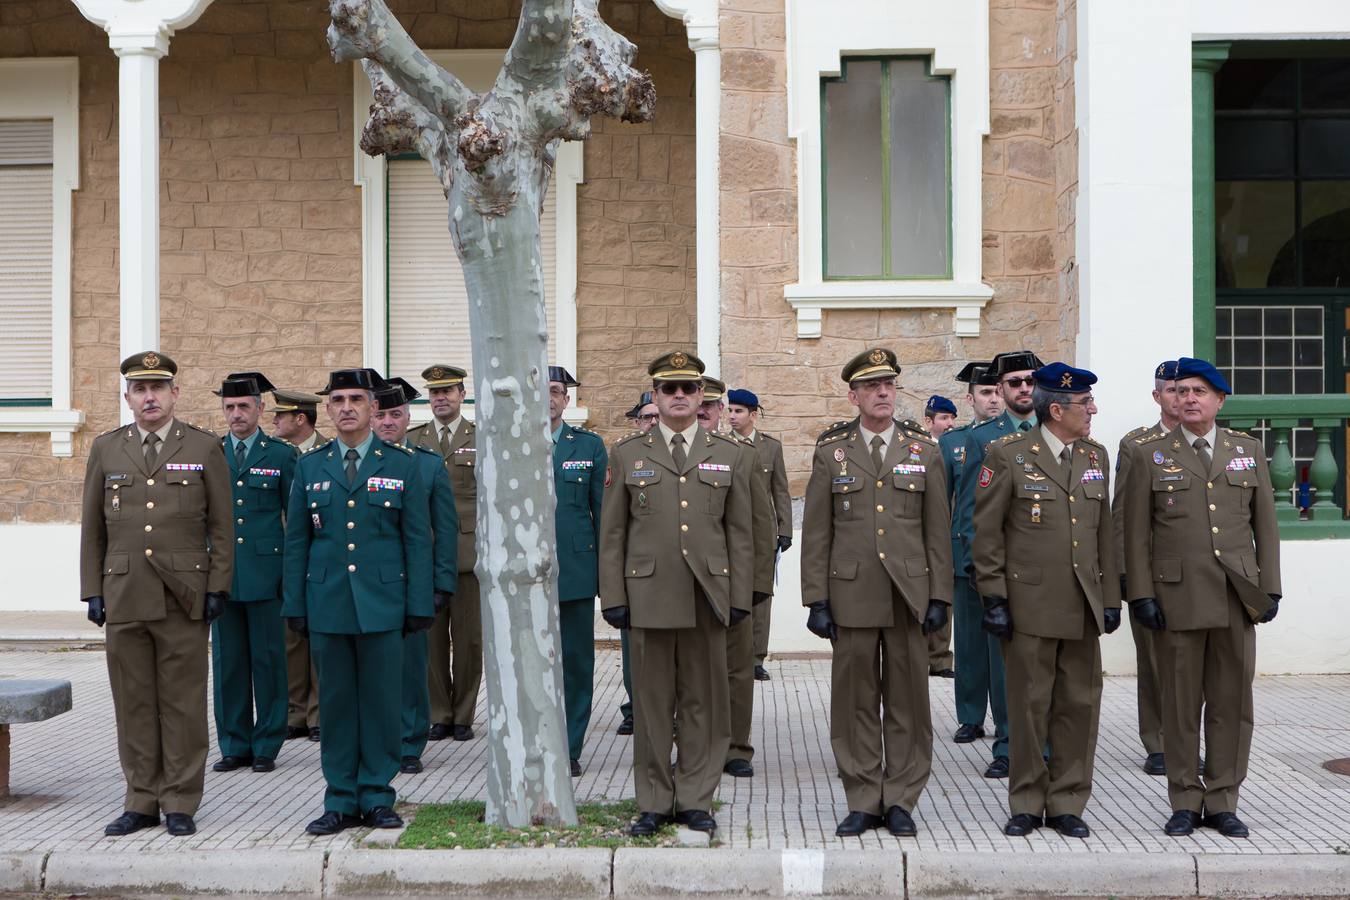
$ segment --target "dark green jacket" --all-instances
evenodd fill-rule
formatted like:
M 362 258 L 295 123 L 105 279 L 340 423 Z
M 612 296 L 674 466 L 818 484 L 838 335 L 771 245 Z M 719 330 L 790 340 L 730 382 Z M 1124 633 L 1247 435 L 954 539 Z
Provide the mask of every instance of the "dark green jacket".
M 284 511 L 291 487 L 297 460 L 296 448 L 283 440 L 258 433 L 241 469 L 237 468 L 231 438 L 228 434 L 220 440 L 230 470 L 235 547 L 235 562 L 231 591 L 231 600 L 246 602 L 279 599 L 282 591 L 284 528 Z
M 458 568 L 458 549 L 459 527 L 452 485 L 440 454 L 433 450 L 418 447 L 415 458 L 420 468 L 420 476 L 424 485 L 430 485 L 430 519 L 433 536 L 433 585 L 435 590 L 453 594 L 457 590 Z
M 564 423 L 553 451 L 554 481 L 557 494 L 556 527 L 560 600 L 593 600 L 598 592 L 598 567 L 597 534 L 607 466 L 607 455 L 602 438 L 593 433 Z
M 956 497 L 965 462 L 965 441 L 966 433 L 975 423 L 969 423 L 949 429 L 942 434 L 938 441 L 942 461 L 946 470 L 948 499 L 952 509 L 951 537 L 954 571 L 958 577 L 963 577 L 968 563 L 968 540 L 963 540 L 956 505 Z
M 432 548 L 428 497 L 415 450 L 376 438 L 349 489 L 336 439 L 315 448 L 300 458 L 289 500 L 285 555 L 283 617 L 307 617 L 310 630 L 321 633 L 362 634 L 401 630 L 406 616 L 433 616 Z
M 976 488 L 989 444 L 1006 435 L 1018 431 L 1019 423 L 1006 410 L 999 416 L 963 431 L 964 439 L 964 460 L 952 512 L 953 534 L 960 536 L 962 547 L 953 566 L 956 574 L 974 578 L 973 565 L 970 553 L 974 535 L 973 518 Z

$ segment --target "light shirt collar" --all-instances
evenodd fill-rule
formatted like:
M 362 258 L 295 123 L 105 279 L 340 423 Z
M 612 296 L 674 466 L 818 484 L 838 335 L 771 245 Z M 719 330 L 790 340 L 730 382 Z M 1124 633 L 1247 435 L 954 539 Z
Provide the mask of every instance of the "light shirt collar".
M 246 457 L 251 452 L 261 433 L 261 429 L 255 428 L 255 431 L 248 437 L 241 440 L 235 437 L 231 432 L 230 436 L 231 448 L 232 453 L 237 453 L 237 446 L 242 443 L 245 447 L 245 453 Z
M 748 440 L 753 442 L 757 440 L 757 430 L 752 428 L 751 432 L 746 436 Z
M 684 430 L 678 433 L 683 435 L 686 454 L 692 449 L 694 440 L 699 426 L 696 419 L 693 424 Z M 673 451 L 672 438 L 676 433 L 663 423 L 658 420 L 658 427 L 668 450 Z
M 1025 417 L 1020 416 L 1010 409 L 1005 408 L 1005 412 L 1013 424 L 1016 426 L 1023 422 L 1029 422 L 1033 428 L 1039 424 L 1038 419 L 1034 411 Z
M 358 455 L 357 462 L 358 469 L 360 468 L 371 449 L 375 439 L 375 434 L 373 428 L 365 440 L 361 444 L 354 448 L 348 448 L 346 444 L 339 440 L 337 450 L 339 460 L 345 467 L 346 459 L 346 454 L 348 449 L 355 449 Z
M 161 428 L 152 433 L 157 435 L 161 445 L 165 442 L 172 427 L 174 420 L 172 418 Z M 138 424 L 136 427 L 140 437 L 140 442 L 143 446 L 146 439 L 151 432 L 144 431 Z
M 433 420 L 437 430 L 437 440 L 439 441 L 444 430 L 447 443 L 453 439 L 463 418 L 462 414 L 457 416 L 450 423 L 442 423 L 437 419 Z
M 1058 460 L 1062 451 L 1067 447 L 1072 453 L 1073 441 L 1066 444 L 1060 440 L 1047 428 L 1043 426 L 1039 429 L 1043 441 L 1053 457 Z
M 1205 439 L 1212 458 L 1217 444 L 1217 423 L 1203 436 Z M 1183 425 L 1181 428 L 1188 443 L 1194 448 L 1194 442 L 1199 436 L 1191 432 Z
M 896 430 L 895 426 L 893 425 L 885 430 L 878 435 L 882 438 L 883 444 L 881 450 L 883 460 L 889 450 L 889 446 Z M 859 429 L 863 439 L 863 445 L 865 452 L 870 453 L 871 451 L 872 439 L 879 434 L 870 431 L 861 424 L 861 419 L 859 422 Z
M 551 432 L 551 440 L 556 445 L 559 441 L 564 429 L 565 423 L 561 423 L 558 427 Z
M 314 431 L 305 439 L 296 445 L 298 450 L 302 453 L 307 451 L 317 444 L 319 436 L 318 432 Z

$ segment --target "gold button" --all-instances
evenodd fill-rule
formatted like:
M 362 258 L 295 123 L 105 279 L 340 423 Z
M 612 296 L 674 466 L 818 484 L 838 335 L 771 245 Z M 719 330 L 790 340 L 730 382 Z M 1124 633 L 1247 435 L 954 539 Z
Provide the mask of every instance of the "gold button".
M 383 506 L 387 508 L 389 508 L 391 505 L 390 501 L 384 501 Z
M 348 530 L 354 529 L 356 523 L 352 522 L 347 522 L 346 526 Z
M 237 544 L 243 544 L 244 542 L 244 537 L 240 537 L 236 540 Z
M 235 523 L 242 525 L 246 521 L 242 518 L 238 518 Z
M 113 490 L 116 491 L 120 489 L 120 485 L 118 484 L 113 484 L 112 487 Z
M 631 570 L 631 575 L 636 576 L 637 574 L 637 570 L 633 569 L 635 570 Z
M 847 485 L 846 484 L 843 488 L 843 492 L 847 492 L 849 490 L 849 486 Z
M 354 500 L 349 499 L 347 502 L 347 506 L 350 508 L 354 507 L 356 505 Z
M 729 573 L 727 568 L 723 568 L 722 572 L 724 575 Z
M 239 499 L 237 500 L 236 501 L 236 505 L 241 506 L 245 503 L 244 502 L 243 499 Z
M 1076 501 L 1076 497 L 1072 495 L 1070 495 L 1069 500 L 1070 498 L 1070 502 L 1074 502 Z
M 1216 505 L 1212 504 L 1209 505 L 1209 510 L 1212 511 L 1216 511 Z
M 1041 498 L 1041 494 L 1037 493 L 1033 495 L 1033 499 L 1036 500 L 1040 500 Z
M 680 476 L 679 481 L 681 483 L 686 483 L 686 479 L 687 480 L 685 476 Z
M 349 543 L 346 548 L 350 551 L 354 551 L 356 547 L 354 543 Z
M 1207 488 L 1212 489 L 1213 489 L 1214 486 L 1212 482 L 1207 482 Z
M 688 550 L 686 549 L 682 549 L 682 555 L 687 556 L 688 554 Z
M 681 524 L 680 529 L 683 532 L 687 532 L 689 529 L 687 524 Z
M 1221 555 L 1221 550 L 1217 549 L 1215 549 L 1214 553 L 1216 557 L 1222 556 Z
M 646 482 L 645 480 L 643 481 L 639 481 L 639 485 L 640 487 L 644 487 L 646 486 Z
M 146 483 L 148 484 L 146 485 L 152 486 L 155 484 L 155 480 L 152 478 L 148 478 Z
M 357 568 L 355 564 L 349 564 L 347 568 L 349 572 L 355 572 Z
M 886 558 L 886 554 L 883 552 L 878 553 L 880 559 L 884 560 Z
M 1017 581 L 1019 577 L 1018 573 L 1013 573 L 1012 578 Z
M 877 530 L 877 534 L 880 535 L 884 535 L 885 533 L 884 528 L 880 528 L 878 529 Z
M 153 548 L 146 548 L 144 552 L 145 556 L 149 557 L 153 555 Z
M 1076 563 L 1073 563 L 1073 567 L 1076 568 L 1078 567 L 1078 563 L 1074 562 Z
M 688 500 L 681 500 L 680 504 L 682 509 L 683 508 L 687 508 L 688 504 Z
M 147 523 L 144 527 L 144 531 L 148 533 L 152 531 L 153 530 L 153 526 Z
M 155 505 L 153 501 L 148 501 L 146 504 L 146 508 L 149 509 L 153 509 Z
M 876 511 L 879 512 L 884 512 L 884 506 L 880 505 L 876 505 Z
M 1078 521 L 1076 517 L 1072 517 L 1071 520 L 1071 524 L 1077 524 Z
M 241 480 L 236 482 L 236 486 L 238 486 L 242 487 L 245 483 Z
M 915 490 L 915 484 L 913 483 L 909 483 L 908 485 L 908 489 L 912 491 Z
M 1076 548 L 1077 547 L 1079 546 L 1079 541 L 1077 540 L 1073 540 L 1072 542 L 1072 546 Z
M 1211 529 L 1212 533 L 1216 534 L 1219 533 L 1219 528 L 1216 526 L 1212 526 Z
M 878 480 L 876 483 L 876 487 L 878 488 L 882 488 L 884 486 L 884 482 L 882 480 Z

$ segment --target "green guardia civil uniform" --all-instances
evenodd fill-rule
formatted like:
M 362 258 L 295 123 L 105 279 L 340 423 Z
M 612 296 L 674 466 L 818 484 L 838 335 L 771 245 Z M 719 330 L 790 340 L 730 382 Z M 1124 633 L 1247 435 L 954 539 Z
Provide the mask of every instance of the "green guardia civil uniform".
M 555 523 L 559 578 L 560 619 L 565 707 L 570 759 L 579 760 L 592 710 L 594 671 L 594 601 L 598 591 L 598 531 L 608 456 L 602 439 L 595 433 L 563 423 L 554 435 L 553 471 L 557 500 Z
M 288 506 L 289 527 L 286 533 L 283 616 L 307 618 L 313 659 L 319 675 L 322 767 L 327 785 L 324 810 L 360 816 L 379 806 L 393 807 L 396 793 L 390 784 L 400 765 L 403 630 L 406 618 L 433 616 L 433 559 L 428 500 L 415 450 L 378 439 L 372 432 L 357 450 L 361 460 L 350 483 L 343 465 L 347 447 L 338 439 L 317 447 L 300 458 Z
M 285 632 L 281 615 L 285 501 L 289 494 L 297 460 L 295 448 L 283 440 L 266 436 L 260 429 L 243 442 L 228 434 L 220 442 L 230 470 L 236 561 L 230 595 L 223 615 L 211 624 L 213 680 L 217 737 L 222 756 L 276 758 L 285 738 L 288 707 Z M 242 464 L 235 448 L 243 445 Z

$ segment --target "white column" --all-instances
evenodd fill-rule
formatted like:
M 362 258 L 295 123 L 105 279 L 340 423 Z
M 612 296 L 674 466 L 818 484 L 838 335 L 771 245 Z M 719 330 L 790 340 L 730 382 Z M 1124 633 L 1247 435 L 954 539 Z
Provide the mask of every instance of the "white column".
M 696 144 L 696 293 L 697 354 L 705 362 L 707 374 L 720 377 L 720 279 L 720 129 L 721 63 L 716 24 L 688 27 L 690 45 L 695 54 Z

